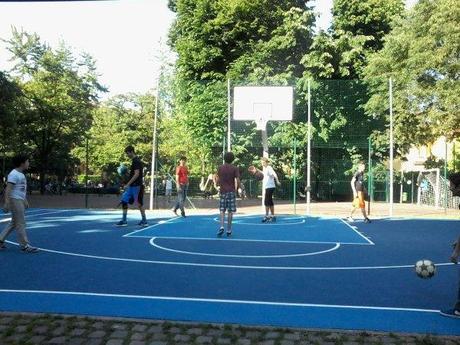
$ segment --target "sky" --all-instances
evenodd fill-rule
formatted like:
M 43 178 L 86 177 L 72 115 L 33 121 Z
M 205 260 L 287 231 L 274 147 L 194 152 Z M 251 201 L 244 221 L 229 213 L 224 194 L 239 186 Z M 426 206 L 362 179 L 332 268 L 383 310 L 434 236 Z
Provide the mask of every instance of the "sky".
M 161 40 L 164 49 L 166 48 L 167 32 L 174 19 L 174 15 L 167 7 L 167 0 L 121 0 L 117 1 L 79 2 L 0 3 L 0 38 L 11 38 L 11 25 L 29 32 L 37 32 L 43 40 L 54 46 L 63 40 L 77 52 L 87 52 L 96 59 L 97 69 L 101 75 L 100 79 L 104 85 L 108 86 L 111 95 L 129 92 L 145 92 L 154 87 L 159 68 L 158 55 Z M 11 65 L 8 61 L 9 57 L 4 44 L 0 41 L 0 70 L 7 70 Z
M 145 92 L 154 88 L 160 67 L 159 52 L 167 50 L 167 32 L 174 20 L 174 14 L 167 8 L 167 0 L 120 0 L 114 1 L 50 2 L 0 2 L 0 39 L 7 39 L 11 37 L 11 26 L 38 33 L 42 39 L 52 46 L 56 46 L 62 40 L 77 53 L 86 52 L 95 58 L 101 82 L 110 89 L 106 97 L 129 92 Z M 329 26 L 332 16 L 330 12 L 333 0 L 314 0 L 315 11 L 319 14 L 317 22 L 318 28 L 326 30 Z M 4 43 L 0 40 L 0 70 L 8 70 L 12 66 Z M 408 7 L 417 0 L 405 0 Z

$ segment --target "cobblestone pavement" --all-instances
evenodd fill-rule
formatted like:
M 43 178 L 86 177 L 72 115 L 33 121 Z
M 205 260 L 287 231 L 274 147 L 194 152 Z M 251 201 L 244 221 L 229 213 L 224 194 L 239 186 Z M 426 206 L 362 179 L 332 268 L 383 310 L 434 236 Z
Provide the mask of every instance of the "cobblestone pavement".
M 407 335 L 386 333 L 350 332 L 324 331 L 252 327 L 246 327 L 234 325 L 219 325 L 179 323 L 156 321 L 99 318 L 77 317 L 48 315 L 0 313 L 0 345 L 64 344 L 71 345 L 182 345 L 190 344 L 199 345 L 313 345 L 400 345 L 404 344 L 415 345 L 449 345 L 460 344 L 460 337 L 440 337 L 416 335 Z

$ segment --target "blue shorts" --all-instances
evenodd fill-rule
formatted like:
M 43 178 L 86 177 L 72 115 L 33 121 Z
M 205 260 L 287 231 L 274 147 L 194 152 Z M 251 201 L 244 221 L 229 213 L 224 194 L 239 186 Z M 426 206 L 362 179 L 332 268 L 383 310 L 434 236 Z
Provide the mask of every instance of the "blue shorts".
M 143 205 L 143 186 L 130 186 L 123 194 L 121 200 L 124 203 L 131 204 L 136 203 L 141 206 Z
M 229 192 L 225 193 L 221 193 L 220 196 L 220 203 L 219 208 L 221 212 L 225 212 L 227 211 L 232 213 L 236 212 L 236 193 L 234 192 Z

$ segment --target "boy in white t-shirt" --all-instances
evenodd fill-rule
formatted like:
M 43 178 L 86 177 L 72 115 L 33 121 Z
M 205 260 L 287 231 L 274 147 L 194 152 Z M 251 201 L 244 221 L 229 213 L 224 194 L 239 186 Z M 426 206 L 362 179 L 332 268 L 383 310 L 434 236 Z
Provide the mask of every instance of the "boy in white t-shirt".
M 276 185 L 280 186 L 280 182 L 276 173 L 269 163 L 269 159 L 266 157 L 262 157 L 261 162 L 264 169 L 261 171 L 253 166 L 249 167 L 249 172 L 255 175 L 258 174 L 263 174 L 263 188 L 265 192 L 264 195 L 264 202 L 266 214 L 262 221 L 263 222 L 275 222 L 276 220 L 274 208 L 273 195 Z
M 13 158 L 13 163 L 15 167 L 9 174 L 7 180 L 7 185 L 5 193 L 5 203 L 4 208 L 5 212 L 11 211 L 12 216 L 10 222 L 0 235 L 0 250 L 6 249 L 5 240 L 11 232 L 15 229 L 18 235 L 18 240 L 22 251 L 26 253 L 35 253 L 39 251 L 37 247 L 32 247 L 29 243 L 26 232 L 25 209 L 29 207 L 26 197 L 27 191 L 27 181 L 24 173 L 29 167 L 29 160 L 27 156 L 23 155 L 18 155 Z

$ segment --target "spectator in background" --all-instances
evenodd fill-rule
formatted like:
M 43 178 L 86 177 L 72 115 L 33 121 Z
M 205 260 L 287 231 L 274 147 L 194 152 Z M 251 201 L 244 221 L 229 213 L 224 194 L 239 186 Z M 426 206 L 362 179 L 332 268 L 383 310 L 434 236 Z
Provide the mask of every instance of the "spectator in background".
M 165 195 L 167 199 L 167 202 L 170 203 L 172 194 L 172 189 L 173 185 L 172 180 L 170 176 L 168 176 L 165 181 Z

